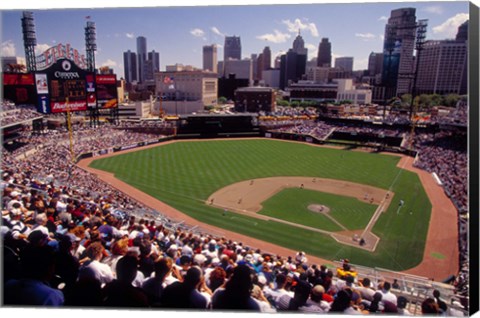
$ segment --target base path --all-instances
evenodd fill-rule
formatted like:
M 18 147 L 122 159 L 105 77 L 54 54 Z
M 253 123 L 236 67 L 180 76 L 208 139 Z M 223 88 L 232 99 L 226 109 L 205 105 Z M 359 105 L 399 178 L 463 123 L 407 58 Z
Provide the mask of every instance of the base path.
M 456 209 L 441 187 L 437 184 L 432 176 L 427 172 L 413 167 L 413 157 L 402 157 L 398 166 L 404 169 L 417 173 L 432 205 L 432 211 L 423 260 L 419 265 L 404 272 L 433 279 L 439 282 L 451 275 L 457 275 L 459 268 L 458 233 L 458 217 Z M 182 220 L 188 225 L 201 227 L 208 233 L 214 233 L 245 244 L 259 248 L 263 251 L 283 256 L 294 256 L 298 251 L 293 250 L 233 232 L 222 229 L 200 222 L 131 186 L 115 178 L 113 174 L 88 167 L 93 160 L 109 156 L 113 156 L 129 152 L 143 150 L 147 148 L 156 147 L 179 141 L 170 141 L 162 143 L 105 155 L 99 157 L 82 159 L 77 165 L 81 168 L 94 174 L 100 179 L 149 207 L 162 212 L 165 216 L 178 220 Z M 309 255 L 309 263 L 334 265 L 332 261 Z M 314 147 L 323 147 L 319 145 L 305 144 Z M 381 153 L 388 155 L 397 155 L 389 153 Z

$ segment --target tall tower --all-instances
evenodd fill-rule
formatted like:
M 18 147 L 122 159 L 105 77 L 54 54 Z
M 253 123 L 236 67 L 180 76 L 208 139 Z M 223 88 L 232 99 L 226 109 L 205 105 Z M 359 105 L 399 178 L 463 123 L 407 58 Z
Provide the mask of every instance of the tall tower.
M 322 67 L 331 67 L 332 58 L 331 49 L 331 44 L 328 39 L 329 38 L 322 38 L 321 43 L 320 41 L 319 46 L 317 60 L 317 66 Z
M 154 50 L 153 51 L 147 53 L 147 60 L 146 60 L 144 69 L 145 75 L 145 80 L 153 80 L 154 78 L 154 74 L 160 70 L 160 66 L 159 53 Z
M 125 79 L 127 83 L 132 83 L 133 81 L 137 81 L 137 60 L 136 53 L 129 50 L 126 53 L 125 51 L 123 55 L 124 61 L 124 65 Z
M 87 21 L 87 25 L 85 28 L 86 53 L 87 57 L 86 55 L 87 70 L 91 72 L 95 72 L 95 51 L 97 50 L 96 37 L 96 29 L 95 22 L 91 21 Z
M 298 54 L 307 55 L 308 51 L 305 47 L 305 44 L 303 39 L 300 34 L 300 30 L 299 32 L 293 43 L 292 50 Z
M 232 36 L 227 36 L 225 37 L 224 50 L 224 62 L 228 61 L 229 58 L 234 59 L 241 60 L 241 42 L 240 37 Z
M 147 47 L 146 38 L 142 36 L 138 36 L 140 37 L 137 37 L 137 61 L 138 75 L 137 77 L 139 82 L 143 83 L 145 80 L 145 69 L 147 57 Z
M 203 46 L 203 70 L 208 70 L 213 72 L 216 73 L 218 72 L 217 57 L 217 48 L 216 44 L 211 45 Z
M 36 71 L 35 47 L 37 43 L 36 36 L 34 16 L 33 18 L 33 12 L 24 11 L 22 19 L 21 18 L 25 53 L 27 72 Z
M 384 43 L 384 58 L 382 78 L 382 83 L 386 88 L 385 100 L 389 98 L 410 92 L 412 76 L 414 69 L 414 61 L 413 54 L 415 46 L 415 42 L 417 25 L 416 21 L 415 8 L 400 8 L 392 11 L 385 28 Z
M 267 46 L 266 46 L 263 51 L 263 70 L 267 70 L 271 68 L 271 51 L 269 47 Z

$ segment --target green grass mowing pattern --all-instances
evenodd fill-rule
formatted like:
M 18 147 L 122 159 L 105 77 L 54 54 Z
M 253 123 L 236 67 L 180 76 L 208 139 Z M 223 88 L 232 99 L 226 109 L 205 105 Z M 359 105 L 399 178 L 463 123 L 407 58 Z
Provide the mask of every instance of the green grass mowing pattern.
M 382 267 L 394 270 L 404 270 L 416 265 L 422 260 L 431 206 L 416 174 L 395 167 L 400 157 L 368 153 L 315 147 L 305 144 L 263 139 L 253 140 L 220 140 L 179 142 L 93 161 L 91 167 L 114 173 L 116 177 L 193 217 L 200 221 L 286 247 L 304 251 L 313 255 L 329 259 L 349 258 L 353 263 Z M 302 176 L 337 179 L 361 183 L 392 190 L 397 195 L 394 199 L 403 198 L 406 202 L 400 213 L 396 214 L 397 206 L 393 205 L 379 219 L 373 231 L 382 238 L 376 252 L 372 253 L 339 244 L 328 236 L 283 224 L 258 220 L 241 215 L 235 215 L 236 219 L 222 218 L 222 211 L 204 204 L 209 195 L 221 188 L 238 181 L 275 176 Z M 415 212 L 411 215 L 403 213 L 408 208 Z M 252 222 L 258 222 L 255 227 Z
M 289 188 L 281 191 L 262 203 L 263 209 L 258 213 L 308 226 L 328 231 L 342 231 L 343 229 L 329 218 L 322 213 L 315 212 L 308 209 L 309 204 L 322 204 L 330 208 L 329 215 L 349 230 L 364 229 L 378 206 L 373 205 L 360 201 L 355 198 L 310 190 L 294 188 Z

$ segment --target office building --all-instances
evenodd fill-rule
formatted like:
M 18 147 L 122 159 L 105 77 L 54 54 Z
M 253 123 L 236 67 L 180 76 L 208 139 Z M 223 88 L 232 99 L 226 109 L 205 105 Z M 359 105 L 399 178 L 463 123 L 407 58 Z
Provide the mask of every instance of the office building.
M 184 71 L 171 71 L 159 72 L 155 74 L 156 92 L 157 96 L 162 96 L 164 100 L 189 101 L 201 101 L 205 106 L 210 105 L 215 105 L 217 102 L 218 80 L 217 75 L 212 72 L 208 72 L 201 70 Z
M 224 48 L 224 62 L 229 60 L 230 59 L 242 60 L 241 59 L 241 42 L 240 37 L 232 36 L 227 36 L 225 37 Z
M 353 57 L 339 57 L 335 59 L 335 62 L 334 67 L 336 68 L 340 68 L 347 72 L 353 72 Z
M 416 20 L 416 8 L 402 8 L 391 11 L 391 15 L 385 27 L 384 42 L 384 58 L 382 78 L 382 85 L 386 87 L 386 94 L 385 99 L 387 100 L 392 97 L 401 95 L 410 92 L 412 75 L 414 71 L 414 60 L 413 55 L 414 51 L 417 25 Z
M 124 65 L 124 73 L 125 81 L 128 83 L 136 82 L 138 80 L 137 75 L 137 57 L 135 52 L 131 52 L 129 49 L 126 53 L 125 51 L 123 55 Z
M 145 80 L 145 63 L 147 59 L 147 47 L 146 38 L 142 36 L 138 36 L 136 40 L 137 48 L 137 69 L 138 74 L 137 78 L 139 82 L 143 83 Z
M 419 59 L 416 86 L 416 94 L 437 94 L 441 95 L 450 94 L 467 94 L 467 55 L 468 49 L 466 41 L 445 40 L 443 41 L 426 41 Z
M 231 60 L 224 61 L 224 73 L 227 78 L 230 74 L 235 74 L 236 78 L 239 79 L 247 79 L 251 82 L 253 79 L 253 64 L 251 59 L 235 60 L 229 59 Z
M 215 44 L 211 45 L 203 46 L 203 70 L 208 71 L 210 71 L 216 73 L 218 72 L 217 63 L 218 63 L 217 58 L 217 46 Z
M 245 88 L 240 88 L 235 91 L 235 112 L 246 112 L 257 113 L 260 111 L 269 112 L 273 112 L 275 109 L 275 92 L 272 88 L 264 87 L 243 87 Z
M 148 58 L 145 62 L 145 69 L 144 67 L 145 75 L 145 79 L 146 81 L 150 81 L 154 80 L 154 75 L 155 73 L 160 71 L 160 66 L 159 53 L 154 51 L 148 52 Z
M 263 70 L 267 70 L 271 68 L 271 51 L 269 47 L 267 45 L 262 52 L 263 62 Z
M 331 49 L 331 44 L 328 39 L 329 38 L 322 38 L 321 43 L 320 41 L 319 46 L 317 60 L 317 66 L 322 67 L 331 67 L 332 56 Z
M 382 73 L 384 56 L 383 57 L 383 53 L 373 52 L 371 52 L 369 56 L 368 65 L 368 74 L 373 77 L 377 75 Z

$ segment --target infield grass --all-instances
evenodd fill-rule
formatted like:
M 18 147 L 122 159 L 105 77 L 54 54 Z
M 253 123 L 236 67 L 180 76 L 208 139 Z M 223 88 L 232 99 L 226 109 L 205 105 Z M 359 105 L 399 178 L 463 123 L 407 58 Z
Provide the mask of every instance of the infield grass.
M 364 229 L 378 206 L 369 204 L 352 197 L 336 195 L 312 190 L 293 188 L 289 188 L 281 191 L 262 203 L 263 208 L 259 213 L 265 215 L 316 228 L 328 231 L 336 231 Z M 327 206 L 330 210 L 327 214 L 332 218 L 327 217 L 324 213 L 315 212 L 308 209 L 310 204 L 321 204 Z M 331 220 L 331 218 L 335 219 L 340 225 Z
M 416 174 L 396 167 L 400 158 L 395 156 L 318 147 L 306 144 L 264 139 L 246 140 L 216 140 L 179 142 L 93 161 L 91 167 L 114 173 L 117 178 L 139 189 L 200 221 L 296 250 L 302 250 L 310 254 L 333 260 L 348 258 L 353 263 L 368 266 L 375 266 L 396 270 L 404 270 L 418 265 L 422 259 L 431 211 L 431 205 Z M 337 243 L 329 236 L 271 221 L 265 221 L 230 212 L 228 216 L 222 217 L 222 210 L 203 204 L 209 195 L 230 184 L 246 180 L 278 176 L 304 176 L 345 180 L 391 190 L 396 193 L 390 208 L 380 217 L 372 231 L 382 239 L 374 253 Z M 349 216 L 342 214 L 334 217 L 347 227 Z M 404 199 L 405 203 L 397 215 L 398 201 Z

